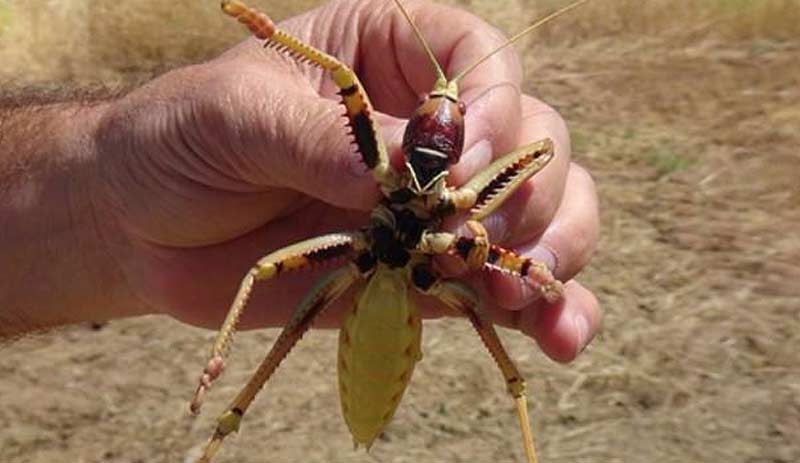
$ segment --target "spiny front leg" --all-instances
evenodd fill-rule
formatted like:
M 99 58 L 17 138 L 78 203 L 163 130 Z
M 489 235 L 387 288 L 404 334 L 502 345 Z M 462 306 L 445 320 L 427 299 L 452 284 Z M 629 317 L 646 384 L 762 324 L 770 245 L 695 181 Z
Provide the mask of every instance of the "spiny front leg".
M 298 341 L 311 326 L 314 319 L 328 306 L 360 278 L 362 274 L 357 265 L 352 262 L 345 267 L 335 271 L 319 281 L 309 292 L 297 307 L 268 354 L 245 386 L 217 421 L 217 426 L 197 463 L 209 463 L 221 446 L 224 438 L 232 432 L 238 431 L 242 418 L 257 394 Z
M 448 307 L 455 310 L 459 314 L 468 318 L 492 356 L 501 371 L 506 383 L 508 391 L 515 401 L 527 462 L 532 463 L 537 463 L 533 437 L 527 410 L 526 391 L 525 381 L 503 346 L 491 321 L 482 308 L 478 295 L 466 284 L 453 280 L 439 280 L 427 264 L 420 264 L 412 270 L 412 279 L 417 289 L 422 292 L 436 297 Z
M 206 392 L 210 387 L 212 382 L 221 374 L 224 368 L 224 358 L 228 353 L 236 327 L 255 283 L 273 278 L 284 272 L 308 268 L 316 264 L 334 259 L 353 255 L 367 246 L 365 236 L 359 232 L 335 233 L 310 239 L 285 247 L 262 258 L 249 271 L 242 281 L 224 322 L 211 349 L 209 360 L 200 377 L 199 382 L 190 405 L 192 413 L 198 413 Z
M 346 65 L 334 57 L 303 42 L 299 39 L 277 28 L 268 16 L 236 0 L 226 0 L 221 3 L 223 11 L 248 27 L 255 37 L 266 41 L 265 47 L 271 47 L 288 54 L 300 62 L 307 62 L 330 72 L 334 82 L 340 90 L 339 94 L 346 109 L 349 128 L 358 152 L 366 166 L 373 171 L 373 176 L 386 195 L 399 187 L 398 177 L 389 163 L 388 152 L 379 132 L 378 124 L 372 116 L 373 107 L 356 74 Z
M 443 202 L 450 205 L 454 211 L 470 210 L 472 220 L 481 220 L 493 212 L 515 191 L 527 180 L 547 165 L 554 157 L 553 143 L 549 138 L 521 147 L 495 161 L 460 188 L 446 193 Z
M 446 232 L 433 232 L 424 234 L 418 247 L 419 251 L 431 255 L 447 254 L 454 255 L 460 258 L 473 270 L 481 268 L 501 271 L 522 278 L 531 284 L 550 303 L 560 300 L 563 295 L 563 284 L 555 278 L 550 270 L 545 264 L 530 258 L 520 256 L 512 251 L 497 245 L 488 243 L 486 229 L 478 222 L 468 220 L 467 224 L 474 236 L 470 237 L 465 237 Z

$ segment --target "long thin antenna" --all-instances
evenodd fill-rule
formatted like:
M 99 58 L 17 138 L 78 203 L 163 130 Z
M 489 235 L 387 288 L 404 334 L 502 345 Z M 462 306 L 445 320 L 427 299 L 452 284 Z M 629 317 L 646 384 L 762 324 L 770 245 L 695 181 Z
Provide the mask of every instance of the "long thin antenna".
M 452 79 L 451 82 L 457 82 L 466 75 L 471 72 L 477 67 L 489 58 L 508 46 L 515 42 L 523 36 L 557 17 L 589 1 L 590 0 L 579 0 L 552 13 L 536 22 L 515 35 L 506 42 L 495 49 L 469 66 Z
M 432 51 L 416 25 L 411 18 L 409 14 L 399 0 L 393 0 L 402 13 L 405 18 L 412 28 L 419 42 L 424 49 L 434 67 L 439 81 L 446 84 L 447 79 L 440 65 L 436 59 Z

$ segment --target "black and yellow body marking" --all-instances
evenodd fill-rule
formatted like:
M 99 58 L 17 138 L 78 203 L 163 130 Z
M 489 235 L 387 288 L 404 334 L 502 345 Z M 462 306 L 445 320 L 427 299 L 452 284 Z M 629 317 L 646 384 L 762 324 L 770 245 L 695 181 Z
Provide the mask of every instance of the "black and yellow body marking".
M 222 3 L 223 10 L 231 16 L 235 17 L 249 28 L 258 39 L 265 40 L 265 46 L 288 54 L 298 61 L 317 66 L 329 72 L 336 86 L 340 89 L 339 94 L 346 111 L 347 123 L 357 150 L 366 166 L 373 171 L 374 178 L 386 193 L 398 188 L 396 175 L 389 163 L 387 150 L 379 132 L 379 126 L 372 116 L 372 105 L 355 72 L 336 58 L 301 41 L 290 34 L 277 28 L 267 16 L 236 0 L 226 1 Z
M 420 240 L 417 251 L 427 255 L 451 254 L 458 257 L 466 263 L 470 269 L 483 269 L 500 271 L 528 281 L 535 287 L 548 302 L 555 302 L 563 296 L 563 288 L 562 283 L 555 279 L 550 269 L 543 263 L 516 253 L 499 245 L 488 243 L 486 232 L 478 221 L 468 223 L 474 236 L 468 237 L 446 232 L 425 232 Z
M 405 267 L 411 259 L 412 253 L 416 249 L 425 230 L 438 227 L 438 221 L 434 218 L 425 215 L 421 216 L 417 215 L 419 208 L 413 207 L 414 203 L 395 204 L 387 200 L 377 208 L 373 215 L 373 222 L 369 232 L 372 252 L 378 260 L 392 268 Z
M 530 258 L 524 257 L 512 251 L 495 244 L 490 244 L 484 265 L 491 269 L 507 273 L 527 280 L 537 287 L 545 299 L 549 302 L 554 302 L 560 299 L 563 294 L 562 283 L 554 278 L 551 271 L 545 264 Z M 452 248 L 452 254 L 456 255 L 465 261 L 469 260 L 471 256 L 479 246 L 475 238 L 459 237 L 454 242 Z
M 362 250 L 367 246 L 366 236 L 360 232 L 352 233 L 336 233 L 322 236 L 298 243 L 295 245 L 283 248 L 263 258 L 257 262 L 251 271 L 256 280 L 263 280 L 273 278 L 282 273 L 308 268 L 316 264 L 327 262 L 338 258 L 353 257 L 355 252 Z

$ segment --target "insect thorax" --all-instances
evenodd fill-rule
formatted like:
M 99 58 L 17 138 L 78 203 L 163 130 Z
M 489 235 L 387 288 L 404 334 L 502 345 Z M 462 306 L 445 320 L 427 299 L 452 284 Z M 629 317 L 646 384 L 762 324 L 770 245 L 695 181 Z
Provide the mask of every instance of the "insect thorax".
M 417 196 L 405 189 L 397 191 L 391 198 L 385 200 L 373 210 L 369 233 L 371 242 L 370 251 L 376 260 L 385 264 L 391 268 L 404 267 L 409 261 L 413 252 L 418 246 L 425 231 L 434 230 L 440 228 L 442 215 L 436 206 L 439 197 L 431 197 Z

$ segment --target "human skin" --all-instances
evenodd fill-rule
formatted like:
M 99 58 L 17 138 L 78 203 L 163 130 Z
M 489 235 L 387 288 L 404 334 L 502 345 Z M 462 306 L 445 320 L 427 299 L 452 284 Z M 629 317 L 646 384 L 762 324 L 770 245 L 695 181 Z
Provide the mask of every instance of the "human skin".
M 16 335 L 34 329 L 83 321 L 162 313 L 195 325 L 217 329 L 243 275 L 260 256 L 298 240 L 323 233 L 361 228 L 380 195 L 370 172 L 364 167 L 345 134 L 343 111 L 328 76 L 314 68 L 297 64 L 249 39 L 207 63 L 176 69 L 123 96 L 92 102 L 8 104 L 0 112 L 0 279 L 0 336 Z M 465 152 L 448 179 L 456 186 L 512 148 L 546 137 L 553 138 L 557 155 L 550 164 L 485 222 L 492 241 L 545 261 L 566 284 L 563 302 L 546 305 L 525 282 L 497 273 L 462 274 L 464 269 L 442 262 L 449 275 L 459 274 L 481 293 L 494 320 L 534 337 L 546 354 L 559 361 L 572 361 L 600 328 L 600 312 L 594 295 L 573 279 L 588 260 L 597 242 L 598 216 L 594 183 L 586 171 L 570 161 L 569 137 L 562 119 L 553 109 L 520 91 L 522 73 L 517 55 L 510 48 L 493 57 L 461 81 L 461 99 L 467 103 Z M 406 119 L 435 80 L 432 67 L 392 2 L 335 1 L 278 26 L 335 55 L 358 71 L 373 104 L 394 165 L 402 165 L 399 147 Z M 406 2 L 446 73 L 452 76 L 503 41 L 503 36 L 478 18 L 459 10 L 424 2 Z M 244 328 L 280 325 L 323 269 L 287 274 L 258 287 L 241 321 Z M 322 315 L 317 326 L 335 326 L 348 302 L 347 296 Z M 435 302 L 421 298 L 427 317 L 441 316 L 443 312 Z M 449 27 L 437 24 L 444 16 Z

